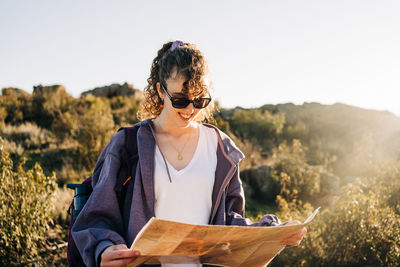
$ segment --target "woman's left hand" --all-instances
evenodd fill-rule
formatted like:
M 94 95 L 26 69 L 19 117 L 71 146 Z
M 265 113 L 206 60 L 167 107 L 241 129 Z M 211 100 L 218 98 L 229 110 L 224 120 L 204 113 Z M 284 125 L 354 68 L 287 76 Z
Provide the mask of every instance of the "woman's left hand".
M 299 230 L 299 232 L 282 240 L 281 240 L 280 244 L 283 245 L 294 246 L 298 246 L 302 240 L 304 236 L 307 232 L 307 230 L 304 226 L 303 228 Z M 292 221 L 287 224 L 300 224 L 300 222 L 296 221 Z

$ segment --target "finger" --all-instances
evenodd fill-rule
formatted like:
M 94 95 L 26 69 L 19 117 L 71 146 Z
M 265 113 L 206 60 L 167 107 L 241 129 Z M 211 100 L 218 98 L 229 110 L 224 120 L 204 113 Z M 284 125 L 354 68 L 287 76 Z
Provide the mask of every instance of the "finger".
M 306 233 L 301 232 L 301 233 L 294 235 L 290 238 L 293 240 L 297 240 L 296 241 L 298 240 L 301 241 L 303 238 L 305 234 Z
M 291 236 L 290 236 L 284 239 L 280 242 L 283 245 L 296 245 L 300 243 L 303 238 L 303 234 L 296 234 Z
M 285 238 L 286 239 L 281 240 L 280 244 L 283 245 L 295 246 L 299 245 L 303 238 L 307 232 L 307 230 L 304 226 L 299 232 L 300 233 L 295 234 Z M 295 223 L 299 221 L 297 221 L 291 221 L 288 223 Z
M 118 245 L 113 245 L 108 247 L 104 250 L 102 254 L 102 258 L 109 258 L 110 254 L 112 256 L 115 251 L 124 250 L 128 249 L 125 244 L 120 244 Z
M 126 249 L 128 250 L 121 250 L 115 251 L 111 253 L 110 254 L 110 258 L 113 259 L 120 259 L 136 257 L 140 255 L 140 252 L 136 250 L 132 250 Z
M 300 240 L 303 239 L 307 232 L 307 229 L 305 228 L 303 228 L 299 233 L 294 236 L 298 237 Z
M 140 252 L 136 250 L 125 249 L 122 249 L 118 250 L 113 250 L 105 251 L 102 256 L 102 258 L 104 261 L 108 261 L 112 260 L 128 258 L 136 257 L 140 255 Z
M 301 242 L 301 240 L 287 240 L 282 242 L 281 241 L 281 245 L 296 246 L 300 244 Z
M 118 260 L 109 261 L 101 265 L 101 267 L 126 267 L 129 263 L 133 262 L 134 258 L 135 260 L 136 258 L 137 257 L 130 259 L 116 259 Z
M 297 246 L 301 243 L 299 242 L 288 242 L 281 245 L 292 246 Z
M 302 229 L 297 232 L 297 233 L 292 235 L 292 236 L 287 237 L 286 239 L 297 238 L 303 238 L 303 236 L 307 233 L 307 229 L 306 228 L 302 228 Z

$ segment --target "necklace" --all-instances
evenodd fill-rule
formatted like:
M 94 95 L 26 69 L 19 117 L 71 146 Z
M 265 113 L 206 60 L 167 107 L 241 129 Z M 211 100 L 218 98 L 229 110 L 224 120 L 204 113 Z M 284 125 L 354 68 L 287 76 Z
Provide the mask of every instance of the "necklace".
M 171 141 L 170 137 L 167 133 L 166 135 L 169 142 L 169 143 L 174 150 L 178 153 L 177 159 L 179 160 L 183 160 L 183 156 L 182 153 L 184 149 L 186 146 L 186 145 L 191 138 L 192 134 L 192 132 L 191 132 L 188 137 L 186 141 L 181 149 L 182 150 L 179 150 L 175 147 Z M 159 128 L 161 129 L 161 126 L 159 122 L 157 122 Z
M 177 159 L 179 160 L 183 160 L 183 158 L 182 153 L 186 145 L 191 138 L 192 134 L 191 132 L 190 134 L 186 141 L 181 149 L 182 150 L 178 150 L 172 143 L 169 136 L 167 134 L 168 141 L 169 139 L 170 144 L 178 154 Z

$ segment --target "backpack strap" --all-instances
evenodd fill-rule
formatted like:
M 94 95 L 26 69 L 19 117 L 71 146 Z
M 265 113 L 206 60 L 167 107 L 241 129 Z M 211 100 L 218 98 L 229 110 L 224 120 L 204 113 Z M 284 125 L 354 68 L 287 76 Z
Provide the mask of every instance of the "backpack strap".
M 120 170 L 118 174 L 116 184 L 114 189 L 116 192 L 120 208 L 122 209 L 124 203 L 126 192 L 127 185 L 132 179 L 136 173 L 136 169 L 138 158 L 137 137 L 137 133 L 139 128 L 138 124 L 130 127 L 122 127 L 117 131 L 124 130 L 125 134 L 125 145 L 124 149 L 120 152 L 121 158 L 121 165 Z
M 128 154 L 132 155 L 132 156 L 136 154 L 136 157 L 138 152 L 137 145 L 137 134 L 139 127 L 140 126 L 134 125 L 136 126 L 127 127 L 123 127 L 123 128 L 125 132 L 125 146 L 128 152 Z

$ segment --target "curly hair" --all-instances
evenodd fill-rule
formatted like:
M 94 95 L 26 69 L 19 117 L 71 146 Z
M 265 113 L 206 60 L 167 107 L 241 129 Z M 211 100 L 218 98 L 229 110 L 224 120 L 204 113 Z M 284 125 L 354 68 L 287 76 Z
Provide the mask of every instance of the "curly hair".
M 162 48 L 158 52 L 152 63 L 150 76 L 147 80 L 147 85 L 144 90 L 144 100 L 141 107 L 138 112 L 138 118 L 141 120 L 156 118 L 161 112 L 163 108 L 163 99 L 158 95 L 156 84 L 159 82 L 164 85 L 166 80 L 171 77 L 171 72 L 176 68 L 177 73 L 186 78 L 182 92 L 189 95 L 192 95 L 193 97 L 204 96 L 210 93 L 210 89 L 206 82 L 206 79 L 208 75 L 208 67 L 205 58 L 195 45 L 186 42 L 174 49 L 170 49 L 173 43 L 172 41 L 164 44 Z M 211 118 L 214 106 L 212 101 L 199 115 L 195 120 L 200 121 L 207 120 Z

